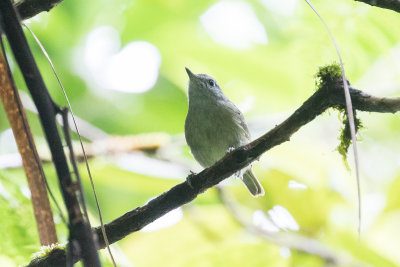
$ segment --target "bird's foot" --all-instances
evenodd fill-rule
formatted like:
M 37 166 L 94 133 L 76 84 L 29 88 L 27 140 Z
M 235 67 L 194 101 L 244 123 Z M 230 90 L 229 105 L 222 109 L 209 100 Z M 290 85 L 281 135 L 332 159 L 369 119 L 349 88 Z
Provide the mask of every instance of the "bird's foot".
M 229 147 L 226 152 L 227 153 L 229 153 L 233 151 L 234 150 L 236 149 L 233 147 Z
M 193 189 L 194 189 L 194 188 L 192 184 L 191 179 L 197 174 L 192 171 L 189 172 L 191 173 L 187 176 L 186 181 L 190 188 Z
M 243 175 L 245 171 L 246 170 L 242 169 L 234 173 L 234 176 L 241 179 L 243 178 Z

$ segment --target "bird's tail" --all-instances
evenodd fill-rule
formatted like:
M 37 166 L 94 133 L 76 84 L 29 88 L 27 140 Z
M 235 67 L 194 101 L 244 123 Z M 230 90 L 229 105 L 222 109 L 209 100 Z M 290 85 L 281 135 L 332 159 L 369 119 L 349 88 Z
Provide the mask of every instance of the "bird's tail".
M 251 169 L 248 169 L 244 174 L 242 178 L 242 180 L 248 190 L 252 195 L 254 197 L 262 196 L 265 194 L 264 190 L 262 186 L 253 173 Z

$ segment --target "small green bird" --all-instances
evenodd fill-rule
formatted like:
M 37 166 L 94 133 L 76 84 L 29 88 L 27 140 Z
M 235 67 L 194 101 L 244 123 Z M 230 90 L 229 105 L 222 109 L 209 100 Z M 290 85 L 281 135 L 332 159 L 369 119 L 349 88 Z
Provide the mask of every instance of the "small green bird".
M 185 137 L 188 144 L 194 157 L 200 165 L 206 168 L 211 166 L 217 161 L 221 159 L 230 149 L 239 147 L 250 142 L 250 136 L 247 125 L 241 112 L 223 93 L 216 81 L 211 77 L 205 74 L 194 74 L 187 67 L 186 69 L 189 79 L 188 92 L 189 108 L 185 123 Z M 264 189 L 252 172 L 251 168 L 248 168 L 241 178 L 250 193 L 255 197 L 264 195 Z

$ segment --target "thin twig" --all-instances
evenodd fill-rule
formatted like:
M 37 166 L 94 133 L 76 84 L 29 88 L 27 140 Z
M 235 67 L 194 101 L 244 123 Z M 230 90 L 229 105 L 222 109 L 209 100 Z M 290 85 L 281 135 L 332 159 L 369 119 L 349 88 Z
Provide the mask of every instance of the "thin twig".
M 31 94 L 37 108 L 43 129 L 50 149 L 60 185 L 64 201 L 67 207 L 69 217 L 70 235 L 79 245 L 84 264 L 86 266 L 101 266 L 99 257 L 91 229 L 83 219 L 70 174 L 68 165 L 55 119 L 56 112 L 60 109 L 54 102 L 49 94 L 21 27 L 20 21 L 15 11 L 11 0 L 0 0 L 0 17 L 2 30 L 6 35 L 25 82 Z
M 104 224 L 101 211 L 100 206 L 96 192 L 94 182 L 91 173 L 85 149 L 83 144 L 82 137 L 79 130 L 72 107 L 65 89 L 58 75 L 54 65 L 51 59 L 46 50 L 38 38 L 34 33 L 28 26 L 24 24 L 24 25 L 29 31 L 32 35 L 39 46 L 49 63 L 56 78 L 68 105 L 68 109 L 63 110 L 62 114 L 63 118 L 63 126 L 64 132 L 67 138 L 68 145 L 70 149 L 71 155 L 70 157 L 72 162 L 77 179 L 80 185 L 81 196 L 81 200 L 84 212 L 86 219 L 90 226 L 90 223 L 83 194 L 81 180 L 75 162 L 75 155 L 73 152 L 73 148 L 71 140 L 69 137 L 68 111 L 70 112 L 74 126 L 76 132 L 78 136 L 83 157 L 89 178 L 97 209 L 99 217 L 100 223 L 106 246 L 114 267 L 117 266 L 111 251 L 108 240 L 107 235 L 104 228 Z

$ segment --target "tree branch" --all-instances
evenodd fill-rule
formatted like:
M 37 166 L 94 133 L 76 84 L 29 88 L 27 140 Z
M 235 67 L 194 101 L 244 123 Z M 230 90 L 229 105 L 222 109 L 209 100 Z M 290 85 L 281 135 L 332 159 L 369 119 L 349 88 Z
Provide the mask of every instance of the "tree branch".
M 58 5 L 62 0 L 21 0 L 14 5 L 19 15 L 21 20 L 29 19 L 30 18 L 44 11 L 49 11 L 54 7 Z
M 43 171 L 41 161 L 38 155 L 33 137 L 17 90 L 6 60 L 0 52 L 0 96 L 15 138 L 16 143 L 22 159 L 22 164 L 24 168 L 31 194 L 31 198 L 39 235 L 40 243 L 42 246 L 57 243 L 58 241 L 52 212 L 46 189 L 46 178 Z
M 50 11 L 54 7 L 58 5 L 63 0 L 21 0 L 15 4 L 15 8 L 16 8 L 22 20 L 30 18 L 44 11 Z M 400 12 L 400 0 L 354 0 L 356 1 L 365 3 L 374 6 L 378 7 L 392 10 L 396 12 Z
M 147 134 L 142 134 L 119 136 L 112 136 L 102 139 L 95 140 L 92 142 L 84 142 L 85 151 L 88 158 L 107 156 L 113 156 L 140 151 L 145 153 L 153 157 L 156 151 L 171 142 L 169 134 L 163 133 L 145 133 Z M 51 163 L 51 155 L 43 144 L 42 146 L 38 146 L 38 150 L 40 155 L 40 161 L 43 163 Z M 0 168 L 5 169 L 10 168 L 14 168 L 22 166 L 18 157 L 13 161 L 8 159 L 4 162 L 0 160 Z M 79 141 L 72 140 L 72 146 L 75 152 L 74 157 L 80 162 L 84 160 L 84 158 Z M 11 153 L 9 154 L 4 154 L 3 157 L 10 158 L 15 154 Z M 159 157 L 158 159 L 163 159 L 163 157 Z
M 15 8 L 16 8 L 22 20 L 30 18 L 44 11 L 50 11 L 54 7 L 58 5 L 62 0 L 21 0 L 15 4 Z M 396 12 L 400 12 L 400 0 L 354 0 L 356 1 L 365 3 L 374 6 L 378 7 L 392 10 Z
M 356 0 L 354 1 L 363 2 L 372 6 L 381 7 L 379 8 L 389 9 L 400 13 L 400 0 Z
M 100 259 L 98 255 L 97 248 L 91 230 L 90 224 L 82 215 L 76 193 L 76 183 L 73 183 L 66 157 L 64 153 L 62 144 L 55 119 L 56 113 L 59 108 L 53 101 L 48 92 L 21 27 L 19 19 L 12 4 L 11 0 L 0 0 L 0 21 L 1 29 L 7 37 L 10 46 L 28 89 L 37 108 L 41 124 L 45 134 L 52 156 L 52 158 L 57 174 L 64 201 L 67 208 L 69 219 L 69 232 L 72 245 L 70 247 L 75 249 L 76 253 L 80 252 L 83 258 L 84 266 L 101 266 Z
M 245 146 L 240 147 L 228 153 L 220 160 L 212 166 L 197 174 L 190 175 L 185 182 L 179 184 L 150 201 L 146 204 L 128 212 L 120 217 L 105 225 L 106 232 L 110 243 L 113 243 L 138 230 L 176 208 L 181 206 L 195 199 L 197 195 L 216 185 L 223 180 L 245 167 L 258 158 L 269 149 L 289 140 L 292 135 L 300 128 L 311 121 L 330 107 L 345 108 L 345 100 L 341 81 L 339 78 L 336 82 L 332 83 L 328 86 L 323 86 L 317 91 L 292 114 L 291 116 L 264 135 Z M 362 111 L 394 113 L 400 110 L 400 98 L 378 98 L 364 93 L 351 87 L 350 91 L 353 103 L 353 108 Z M 28 266 L 44 266 L 47 261 L 54 260 L 51 255 L 45 257 L 31 262 Z M 105 244 L 102 236 L 101 229 L 98 227 L 94 229 L 99 237 L 99 244 L 100 248 L 104 248 Z

